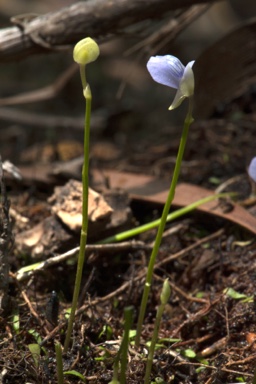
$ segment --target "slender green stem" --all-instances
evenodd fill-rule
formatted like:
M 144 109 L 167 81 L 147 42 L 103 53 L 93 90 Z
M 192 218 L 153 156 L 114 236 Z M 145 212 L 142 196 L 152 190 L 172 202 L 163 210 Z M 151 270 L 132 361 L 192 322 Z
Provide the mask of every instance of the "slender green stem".
M 118 354 L 114 361 L 113 370 L 113 375 L 112 380 L 107 384 L 120 384 L 119 379 L 118 381 L 119 366 L 120 350 L 119 350 Z
M 155 322 L 154 330 L 150 345 L 149 350 L 146 367 L 146 372 L 144 378 L 144 384 L 148 384 L 150 381 L 150 376 L 152 368 L 154 352 L 155 350 L 155 346 L 157 341 L 160 325 L 162 316 L 164 311 L 165 305 L 161 304 L 160 304 L 159 308 L 158 306 Z
M 184 215 L 185 215 L 194 210 L 201 205 L 202 205 L 219 198 L 231 197 L 237 195 L 235 192 L 228 192 L 226 193 L 214 194 L 198 200 L 169 214 L 168 214 L 166 222 L 172 221 Z M 125 240 L 129 238 L 133 237 L 159 226 L 161 219 L 157 219 L 150 222 L 123 232 L 116 234 L 98 242 L 100 244 L 107 244 Z M 17 272 L 20 273 L 21 269 Z
M 78 256 L 77 269 L 71 311 L 69 319 L 66 337 L 64 347 L 64 352 L 66 353 L 68 349 L 71 337 L 72 330 L 75 316 L 80 289 L 83 269 L 85 258 L 85 248 L 87 240 L 88 218 L 88 206 L 89 170 L 89 147 L 90 129 L 91 107 L 91 102 L 92 98 L 91 91 L 89 86 L 86 82 L 85 70 L 85 66 L 80 66 L 80 71 L 83 88 L 83 92 L 86 102 L 85 115 L 84 138 L 84 160 L 82 172 L 82 225 L 80 239 L 80 247 Z
M 168 302 L 170 297 L 171 292 L 169 284 L 168 279 L 166 279 L 163 284 L 163 286 L 160 299 L 161 299 L 161 303 L 158 308 L 156 316 L 155 321 L 154 329 L 151 341 L 147 360 L 146 371 L 144 378 L 144 384 L 148 384 L 150 381 L 150 376 L 152 368 L 153 360 L 154 353 L 156 344 L 158 337 L 160 326 L 161 321 L 165 306 Z
M 86 69 L 85 65 L 81 65 L 79 66 L 80 72 L 80 76 L 82 84 L 83 91 L 84 93 L 84 89 L 85 91 L 87 85 L 86 76 Z
M 113 376 L 111 382 L 108 383 L 111 384 L 125 384 L 126 382 L 126 378 L 125 376 L 127 364 L 127 356 L 129 344 L 129 333 L 131 328 L 133 317 L 133 308 L 134 307 L 130 306 L 124 309 L 124 332 L 122 341 L 114 362 L 113 372 Z M 118 378 L 119 366 L 119 362 L 121 363 L 120 380 L 119 382 Z
M 135 345 L 138 347 L 140 343 L 140 339 L 142 328 L 143 323 L 145 315 L 147 303 L 151 285 L 155 261 L 157 256 L 165 226 L 168 215 L 175 193 L 175 191 L 180 171 L 181 165 L 182 160 L 190 126 L 193 121 L 192 112 L 192 98 L 189 98 L 189 107 L 187 115 L 185 119 L 184 125 L 181 138 L 177 157 L 174 171 L 170 188 L 166 202 L 163 211 L 160 223 L 151 255 L 149 262 L 145 284 L 142 298 L 137 326 L 137 332 L 135 341 Z
M 129 344 L 129 333 L 132 325 L 133 315 L 133 308 L 134 307 L 130 306 L 124 309 L 124 321 L 125 319 L 124 328 L 124 333 L 122 342 L 121 347 L 121 365 L 120 378 L 120 382 L 121 384 L 125 384 L 126 382 L 126 374 L 127 360 L 127 356 Z
M 64 382 L 63 368 L 62 351 L 60 343 L 56 343 L 55 346 L 56 359 L 57 365 L 57 376 L 58 384 L 63 384 Z

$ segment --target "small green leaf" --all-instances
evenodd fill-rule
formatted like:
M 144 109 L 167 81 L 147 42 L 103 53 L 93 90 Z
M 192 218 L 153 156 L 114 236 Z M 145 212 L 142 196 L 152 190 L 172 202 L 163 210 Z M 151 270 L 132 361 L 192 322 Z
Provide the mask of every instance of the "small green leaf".
M 85 379 L 84 375 L 83 375 L 75 370 L 71 370 L 69 371 L 62 372 L 65 374 L 63 375 L 72 375 L 77 377 L 83 381 L 84 383 L 86 379 Z
M 17 275 L 22 275 L 28 272 L 33 271 L 43 262 L 38 262 L 21 268 L 18 270 Z
M 243 377 L 236 377 L 237 382 L 246 383 L 245 378 Z
M 32 356 L 36 367 L 40 366 L 39 365 L 40 357 L 40 346 L 37 344 L 29 344 L 28 347 L 30 352 Z
M 41 337 L 39 333 L 33 329 L 31 329 L 27 332 L 29 333 L 33 336 L 38 344 L 40 344 L 42 341 Z
M 161 377 L 157 377 L 156 376 L 155 381 L 154 381 L 149 384 L 166 384 L 166 383 Z
M 65 318 L 68 320 L 70 316 L 71 310 L 71 308 L 69 308 L 65 310 Z
M 100 355 L 102 356 L 95 357 L 94 360 L 97 361 L 104 361 L 109 358 L 111 357 L 111 355 L 107 349 L 107 348 L 103 346 L 99 346 L 99 349 L 103 351 L 104 352 Z
M 114 298 L 113 301 L 113 308 L 117 309 L 115 308 L 117 308 L 119 304 L 119 300 L 116 298 Z
M 225 292 L 223 293 L 230 297 L 237 300 L 250 298 L 247 295 L 240 293 L 236 291 L 232 288 L 227 288 L 223 291 Z
M 104 335 L 105 335 L 107 340 L 111 340 L 112 334 L 113 336 L 113 331 L 111 327 L 108 325 L 104 325 L 101 332 L 100 333 L 98 337 L 99 339 Z
M 209 361 L 207 359 L 201 358 L 200 357 L 196 359 L 200 362 L 200 363 L 205 365 L 209 365 Z
M 196 373 L 199 373 L 206 369 L 206 367 L 202 366 L 197 368 L 196 368 L 195 372 L 196 370 Z
M 162 342 L 171 343 L 175 343 L 183 341 L 181 340 L 183 339 L 173 338 L 161 338 L 160 340 L 159 338 L 159 343 L 164 343 Z
M 20 322 L 19 311 L 16 309 L 14 312 L 13 316 L 13 320 L 12 322 L 13 328 L 15 332 L 15 333 L 19 333 L 20 329 Z
M 166 349 L 168 347 L 165 345 L 160 343 L 156 343 L 155 346 L 155 350 L 162 349 L 162 348 Z M 149 349 L 151 345 L 151 339 L 150 341 L 146 342 L 146 345 Z
M 221 182 L 219 178 L 215 177 L 211 177 L 207 180 L 212 184 L 215 185 L 219 185 Z
M 205 292 L 201 291 L 200 291 L 196 294 L 196 298 L 203 298 L 205 296 Z
M 196 353 L 191 349 L 187 349 L 183 351 L 182 354 L 187 357 L 190 358 L 194 358 L 196 357 Z
M 131 339 L 135 337 L 137 332 L 136 330 L 130 330 L 129 333 L 129 339 Z

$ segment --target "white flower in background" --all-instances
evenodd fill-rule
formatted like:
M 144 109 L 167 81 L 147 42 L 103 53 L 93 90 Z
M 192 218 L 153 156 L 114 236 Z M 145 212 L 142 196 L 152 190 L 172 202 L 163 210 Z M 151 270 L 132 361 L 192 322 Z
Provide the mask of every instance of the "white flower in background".
M 248 169 L 248 173 L 251 179 L 256 183 L 256 157 L 254 157 L 251 161 Z

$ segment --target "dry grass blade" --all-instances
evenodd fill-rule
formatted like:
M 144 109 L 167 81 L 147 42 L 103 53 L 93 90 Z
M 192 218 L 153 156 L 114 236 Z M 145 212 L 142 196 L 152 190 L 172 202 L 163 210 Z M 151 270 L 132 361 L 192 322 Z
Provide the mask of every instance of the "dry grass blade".
M 77 65 L 71 65 L 51 84 L 42 88 L 29 92 L 22 93 L 17 95 L 5 98 L 0 98 L 0 106 L 9 105 L 13 105 L 30 103 L 37 102 L 50 99 L 56 97 L 58 94 L 65 86 L 71 78 L 77 71 Z

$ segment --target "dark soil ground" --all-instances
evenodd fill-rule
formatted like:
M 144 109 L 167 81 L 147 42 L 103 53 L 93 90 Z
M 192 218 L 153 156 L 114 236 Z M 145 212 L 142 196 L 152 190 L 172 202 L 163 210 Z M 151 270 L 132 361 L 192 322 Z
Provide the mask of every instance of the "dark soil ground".
M 157 260 L 159 267 L 155 269 L 154 278 L 143 329 L 140 349 L 135 349 L 131 340 L 128 357 L 127 383 L 143 383 L 147 351 L 146 343 L 150 341 L 163 280 L 168 276 L 172 292 L 162 320 L 159 335 L 159 346 L 155 353 L 152 374 L 152 382 L 180 383 L 218 383 L 253 382 L 256 355 L 255 258 L 256 251 L 254 235 L 228 222 L 202 214 L 192 214 L 168 226 Z M 11 213 L 14 245 L 9 254 L 11 274 L 9 291 L 11 306 L 1 319 L 0 365 L 3 383 L 56 383 L 56 360 L 54 346 L 55 341 L 64 342 L 66 327 L 64 312 L 70 305 L 75 274 L 75 263 L 74 259 L 40 271 L 31 278 L 18 282 L 15 274 L 20 268 L 33 262 L 30 254 L 16 250 L 15 237 L 25 229 L 32 228 L 51 214 L 47 198 L 52 194 L 53 186 L 41 184 L 13 186 L 8 177 L 7 184 L 12 211 L 16 212 L 16 218 Z M 72 344 L 68 353 L 63 356 L 64 371 L 74 370 L 80 373 L 91 383 L 110 383 L 113 373 L 113 363 L 119 347 L 123 331 L 123 311 L 126 306 L 134 306 L 133 330 L 136 326 L 149 250 L 156 232 L 152 230 L 138 238 L 146 247 L 127 246 L 125 250 L 120 249 L 92 251 L 84 270 L 83 283 L 84 291 L 75 323 Z M 192 125 L 181 178 L 183 180 L 213 188 L 213 182 L 221 182 L 241 173 L 245 174 L 244 157 L 251 158 L 255 150 L 253 141 L 256 108 L 236 121 L 231 121 L 229 112 L 224 112 L 223 117 Z M 106 140 L 93 143 L 94 169 L 109 168 L 157 175 L 167 179 L 173 163 L 175 137 L 168 145 L 167 132 L 162 134 L 158 142 L 146 139 L 134 146 L 127 137 L 127 146 L 133 145 L 133 152 L 125 151 L 120 154 L 118 159 L 97 157 L 97 148 L 112 145 Z M 132 223 L 142 223 L 159 216 L 162 207 L 139 201 L 131 201 Z M 78 244 L 79 236 L 73 232 L 64 248 L 59 243 L 56 247 L 66 251 Z M 39 360 L 32 357 L 29 346 L 38 342 L 41 347 Z M 65 375 L 66 382 L 79 382 L 79 377 Z M 29 219 L 22 227 L 18 214 Z M 54 297 L 52 291 L 57 293 L 59 300 L 59 311 Z M 41 254 L 42 260 L 54 254 Z M 240 294 L 236 297 L 231 289 Z M 95 236 L 94 242 L 102 239 Z

